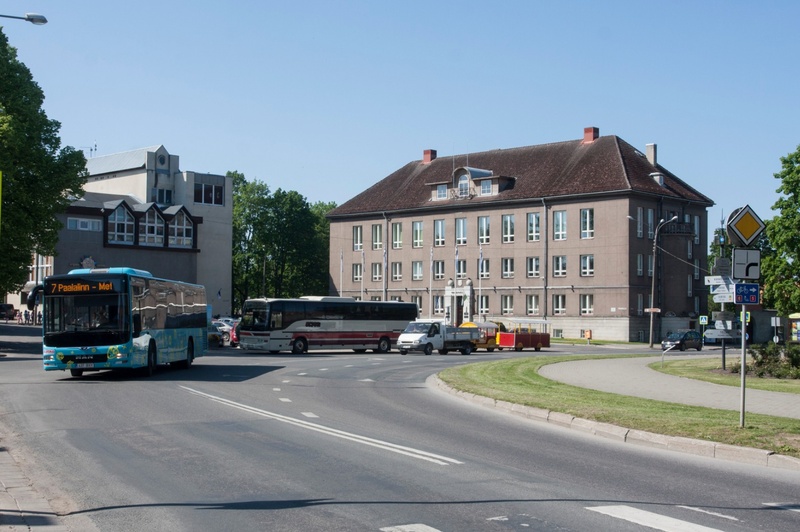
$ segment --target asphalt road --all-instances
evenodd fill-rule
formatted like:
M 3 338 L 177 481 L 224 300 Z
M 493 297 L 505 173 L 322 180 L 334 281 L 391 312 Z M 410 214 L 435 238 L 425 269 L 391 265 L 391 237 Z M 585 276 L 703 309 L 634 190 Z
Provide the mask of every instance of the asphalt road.
M 385 530 L 389 531 L 540 530 L 699 530 L 704 529 L 794 531 L 800 528 L 800 513 L 789 505 L 800 503 L 800 474 L 631 446 L 479 408 L 425 385 L 426 377 L 448 366 L 521 354 L 424 355 L 329 353 L 304 356 L 250 354 L 228 348 L 213 351 L 188 370 L 161 369 L 152 379 L 127 374 L 95 373 L 80 379 L 42 371 L 37 341 L 21 338 L 12 349 L 8 341 L 0 341 L 0 443 L 11 450 L 25 472 L 62 515 L 64 524 L 72 530 L 132 531 L 137 530 Z M 573 348 L 555 347 L 548 352 L 563 354 Z M 7 339 L 8 328 L 1 325 L 0 337 Z

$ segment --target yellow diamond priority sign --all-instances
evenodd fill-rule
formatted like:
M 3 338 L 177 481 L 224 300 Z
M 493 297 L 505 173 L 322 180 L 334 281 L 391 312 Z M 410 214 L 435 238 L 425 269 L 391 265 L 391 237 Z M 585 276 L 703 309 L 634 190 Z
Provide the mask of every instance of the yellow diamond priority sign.
M 748 204 L 746 207 L 733 211 L 728 219 L 727 227 L 729 236 L 734 235 L 744 246 L 748 246 L 758 238 L 765 228 L 765 224 L 752 209 Z

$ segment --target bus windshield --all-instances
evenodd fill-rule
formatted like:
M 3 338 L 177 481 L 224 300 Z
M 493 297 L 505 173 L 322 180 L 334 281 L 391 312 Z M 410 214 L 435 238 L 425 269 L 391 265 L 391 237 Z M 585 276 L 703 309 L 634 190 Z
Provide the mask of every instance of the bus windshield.
M 125 294 L 94 294 L 90 295 L 79 295 L 51 296 L 49 305 L 45 306 L 43 318 L 43 332 L 46 346 L 63 347 L 72 345 L 99 346 L 126 342 L 130 338 L 129 321 L 127 314 L 128 300 Z

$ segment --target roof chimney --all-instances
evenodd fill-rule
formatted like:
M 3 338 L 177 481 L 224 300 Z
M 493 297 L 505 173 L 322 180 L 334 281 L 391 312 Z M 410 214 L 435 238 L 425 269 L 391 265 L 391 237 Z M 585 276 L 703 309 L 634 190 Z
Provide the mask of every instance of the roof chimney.
M 599 136 L 599 128 L 595 127 L 585 127 L 584 132 L 583 143 L 589 143 L 595 141 Z
M 646 144 L 646 155 L 647 159 L 653 166 L 657 166 L 657 145 L 653 143 L 649 144 Z
M 423 164 L 427 164 L 431 162 L 437 158 L 437 151 L 433 149 L 426 149 L 423 153 Z

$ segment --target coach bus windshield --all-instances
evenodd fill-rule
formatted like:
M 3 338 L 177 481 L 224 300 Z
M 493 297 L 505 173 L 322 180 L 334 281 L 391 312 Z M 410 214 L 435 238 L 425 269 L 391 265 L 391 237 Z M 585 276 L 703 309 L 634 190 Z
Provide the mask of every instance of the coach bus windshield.
M 241 330 L 247 330 L 264 331 L 268 330 L 269 304 L 264 301 L 247 301 L 244 307 L 241 323 Z
M 93 294 L 91 295 L 63 296 L 51 296 L 44 309 L 43 322 L 44 344 L 51 347 L 59 347 L 79 345 L 86 346 L 95 346 L 125 343 L 130 337 L 127 296 L 123 294 L 113 294 L 103 295 Z

